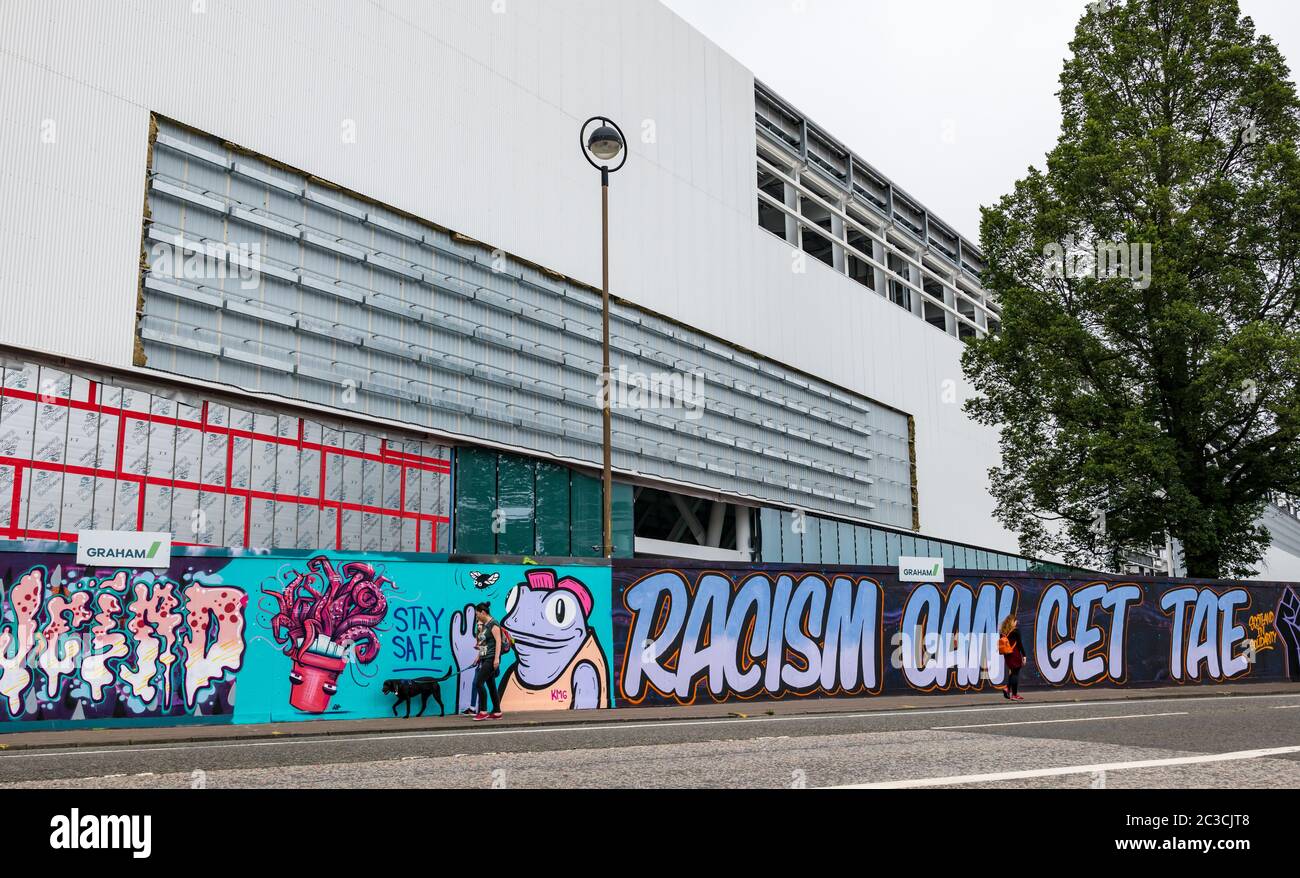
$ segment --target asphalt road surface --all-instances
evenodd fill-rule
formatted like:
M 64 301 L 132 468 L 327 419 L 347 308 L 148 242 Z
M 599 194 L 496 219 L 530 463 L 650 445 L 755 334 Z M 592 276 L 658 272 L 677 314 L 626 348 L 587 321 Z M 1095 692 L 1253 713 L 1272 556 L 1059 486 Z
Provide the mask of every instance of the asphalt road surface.
M 357 787 L 652 788 L 894 786 L 950 787 L 1183 788 L 1300 787 L 1300 698 L 1300 694 L 1144 699 L 1124 701 L 1008 704 L 991 700 L 990 705 L 811 715 L 577 724 L 555 727 L 495 727 L 466 720 L 464 730 L 42 750 L 0 753 L 0 788 L 250 788 Z

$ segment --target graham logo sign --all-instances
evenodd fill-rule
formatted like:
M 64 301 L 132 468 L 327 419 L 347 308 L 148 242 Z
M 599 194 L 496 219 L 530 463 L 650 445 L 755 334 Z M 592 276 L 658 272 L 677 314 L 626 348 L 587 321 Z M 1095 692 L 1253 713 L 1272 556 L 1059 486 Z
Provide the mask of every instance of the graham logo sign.
M 944 563 L 942 558 L 929 558 L 899 557 L 899 580 L 905 582 L 942 582 L 945 578 Z
M 172 533 L 98 531 L 83 531 L 78 534 L 77 551 L 77 564 L 91 566 L 129 566 L 141 568 L 166 568 L 170 566 Z

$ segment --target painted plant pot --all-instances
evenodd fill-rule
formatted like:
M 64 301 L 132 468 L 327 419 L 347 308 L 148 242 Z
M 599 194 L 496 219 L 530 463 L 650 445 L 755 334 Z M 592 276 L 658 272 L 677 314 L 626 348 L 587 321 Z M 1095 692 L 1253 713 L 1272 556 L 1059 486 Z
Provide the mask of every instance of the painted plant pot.
M 282 591 L 263 588 L 262 592 L 276 599 L 278 611 L 270 621 L 271 634 L 292 661 L 290 703 L 294 708 L 309 714 L 324 714 L 338 690 L 338 678 L 350 660 L 361 666 L 373 663 L 379 654 L 380 645 L 376 629 L 383 621 L 387 611 L 387 600 L 382 589 L 392 582 L 364 561 L 343 563 L 341 573 L 327 557 L 319 556 L 307 561 L 308 572 L 290 571 L 284 578 Z M 328 583 L 322 594 L 321 583 Z
M 295 708 L 307 713 L 318 714 L 326 712 L 332 698 L 338 691 L 337 683 L 339 675 L 346 666 L 346 659 L 306 652 L 294 659 L 290 677 L 291 683 L 290 704 Z

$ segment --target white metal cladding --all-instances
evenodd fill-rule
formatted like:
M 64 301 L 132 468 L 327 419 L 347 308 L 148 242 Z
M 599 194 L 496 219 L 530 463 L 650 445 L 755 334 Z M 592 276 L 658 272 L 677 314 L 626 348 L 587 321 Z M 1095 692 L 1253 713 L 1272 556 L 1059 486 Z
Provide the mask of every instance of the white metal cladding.
M 505 250 L 593 286 L 600 282 L 600 180 L 578 150 L 578 128 L 592 114 L 615 118 L 629 134 L 630 159 L 611 186 L 611 290 L 626 300 L 914 416 L 921 529 L 930 536 L 1014 551 L 1016 540 L 994 521 L 986 472 L 998 462 L 996 432 L 971 422 L 960 405 L 974 390 L 961 376 L 962 344 L 814 259 L 802 275 L 791 272 L 791 246 L 757 227 L 755 76 L 656 0 L 553 0 L 499 4 L 478 0 L 323 4 L 315 0 L 79 3 L 8 0 L 0 5 L 0 168 L 0 343 L 121 367 L 130 366 L 136 325 L 142 197 L 151 112 L 179 120 Z M 935 167 L 934 186 L 948 169 Z
M 74 540 L 80 530 L 171 531 L 181 543 L 214 546 L 412 552 L 450 551 L 450 461 L 447 447 L 403 436 L 364 432 L 343 424 L 208 399 L 152 383 L 115 381 L 87 371 L 72 372 L 30 362 L 3 362 L 0 378 L 0 538 Z
M 1261 578 L 1293 582 L 1300 581 L 1300 511 L 1294 503 L 1279 498 L 1279 505 L 1270 504 L 1266 509 L 1260 523 L 1269 530 L 1272 542 L 1264 560 Z
M 874 169 L 818 129 L 761 83 L 755 93 L 758 144 L 757 167 L 759 225 L 933 326 L 961 339 L 981 338 L 1000 329 L 1001 313 L 996 300 L 979 284 L 984 261 L 981 253 Z
M 459 242 L 452 235 L 225 147 L 219 141 L 162 121 L 156 141 L 148 190 L 147 261 L 141 331 L 149 366 L 588 462 L 600 461 L 600 307 L 597 293 L 550 277 L 502 253 Z M 631 307 L 619 305 L 612 314 L 612 372 L 623 384 L 614 391 L 615 466 L 624 470 L 907 528 L 913 523 L 907 416 Z

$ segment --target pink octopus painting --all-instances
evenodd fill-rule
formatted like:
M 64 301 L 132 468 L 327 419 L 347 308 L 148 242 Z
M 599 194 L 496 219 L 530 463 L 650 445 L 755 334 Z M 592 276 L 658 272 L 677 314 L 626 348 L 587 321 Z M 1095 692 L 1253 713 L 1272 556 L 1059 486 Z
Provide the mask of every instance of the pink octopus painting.
M 349 647 L 357 664 L 371 664 L 379 655 L 380 643 L 375 630 L 385 618 L 388 602 L 383 590 L 391 581 L 364 562 L 343 562 L 340 573 L 328 558 L 321 556 L 307 561 L 307 573 L 296 572 L 281 592 L 262 590 L 278 601 L 279 611 L 270 622 L 272 635 L 292 660 L 290 704 L 305 713 L 322 714 L 338 690 L 338 677 L 346 666 Z

